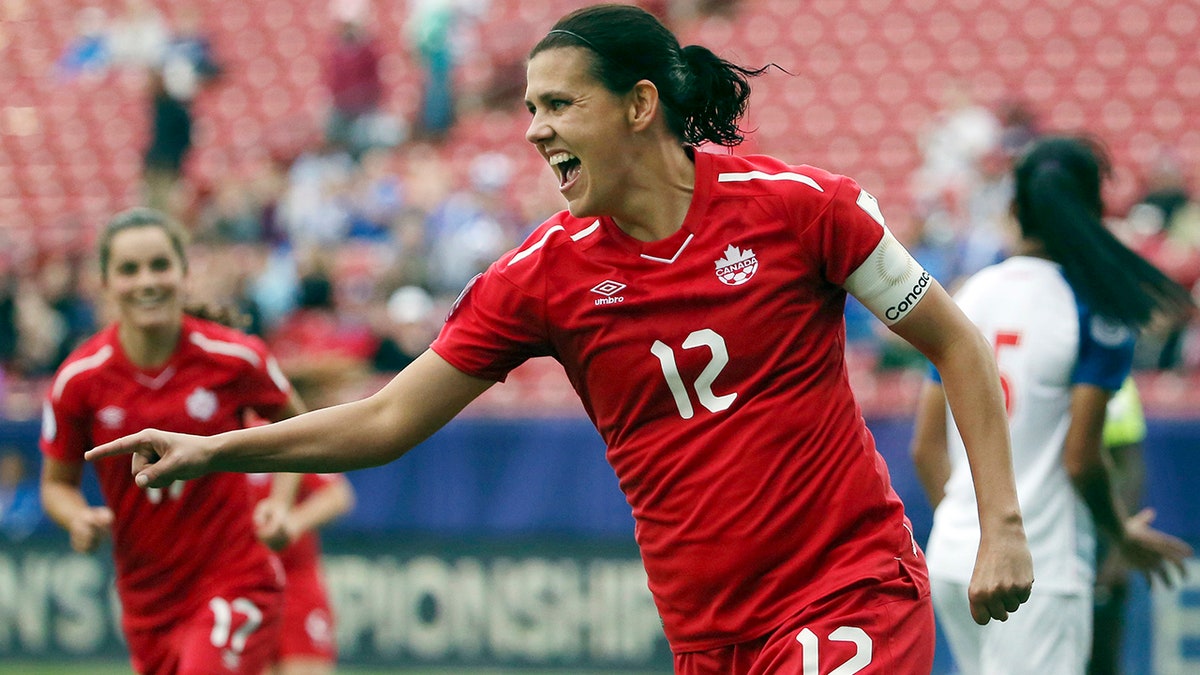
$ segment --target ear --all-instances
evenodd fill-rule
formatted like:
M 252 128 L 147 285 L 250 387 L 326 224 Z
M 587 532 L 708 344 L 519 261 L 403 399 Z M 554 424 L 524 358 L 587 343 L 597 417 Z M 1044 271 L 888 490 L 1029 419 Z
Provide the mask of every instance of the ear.
M 628 96 L 628 107 L 627 118 L 632 130 L 637 131 L 642 131 L 649 127 L 652 122 L 659 117 L 659 93 L 656 86 L 650 80 L 640 80 L 633 88 Z

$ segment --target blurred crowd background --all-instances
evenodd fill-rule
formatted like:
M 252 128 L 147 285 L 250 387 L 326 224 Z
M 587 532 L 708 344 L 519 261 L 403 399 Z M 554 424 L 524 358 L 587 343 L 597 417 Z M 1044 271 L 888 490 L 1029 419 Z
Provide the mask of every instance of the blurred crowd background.
M 0 8 L 0 286 L 0 417 L 36 417 L 45 381 L 74 346 L 106 321 L 93 249 L 95 235 L 113 212 L 142 202 L 167 210 L 193 234 L 193 299 L 238 308 L 271 347 L 312 408 L 367 393 L 420 352 L 435 334 L 449 304 L 469 279 L 563 205 L 551 173 L 523 138 L 528 116 L 522 101 L 525 51 L 576 0 L 178 0 L 3 0 Z M 1103 140 L 1113 156 L 1109 220 L 1114 230 L 1177 280 L 1200 293 L 1200 6 L 1192 0 L 644 0 L 686 43 L 699 42 L 738 64 L 781 67 L 756 80 L 742 153 L 763 152 L 853 176 L 879 198 L 890 228 L 946 286 L 1005 255 L 1011 162 L 1031 138 L 1050 132 L 1085 132 Z M 868 398 L 876 375 L 921 373 L 921 360 L 853 301 L 846 313 L 852 365 Z M 1187 378 L 1200 369 L 1200 332 L 1195 325 L 1152 332 L 1140 341 L 1137 369 Z M 569 397 L 560 380 L 539 374 L 521 391 L 545 402 Z
M 166 210 L 191 232 L 191 298 L 197 303 L 239 309 L 247 330 L 263 338 L 311 408 L 368 395 L 425 349 L 466 282 L 564 205 L 552 173 L 523 137 L 529 118 L 523 102 L 525 54 L 558 17 L 586 0 L 0 0 L 0 540 L 26 544 L 1 551 L 0 582 L 0 615 L 23 626 L 17 653 L 124 653 L 116 641 L 82 647 L 50 642 L 33 628 L 61 619 L 39 599 L 71 584 L 37 586 L 39 565 L 76 569 L 42 552 L 37 534 L 50 528 L 38 504 L 36 435 L 41 399 L 57 366 L 78 343 L 112 318 L 102 299 L 94 242 L 113 213 L 142 203 Z M 1200 5 L 1194 0 L 640 0 L 687 43 L 701 43 L 742 66 L 778 65 L 755 81 L 741 154 L 760 152 L 852 176 L 878 198 L 891 230 L 947 288 L 1005 255 L 1009 237 L 1010 165 L 1030 140 L 1046 133 L 1086 133 L 1103 142 L 1112 156 L 1107 221 L 1119 236 L 1200 297 Z M 631 522 L 598 442 L 560 368 L 544 358 L 525 365 L 467 409 L 467 420 L 428 441 L 438 447 L 352 476 L 363 501 L 340 535 L 370 534 L 366 541 L 337 540 L 330 563 L 346 658 L 391 663 L 410 637 L 392 599 L 411 569 L 394 564 L 396 554 L 442 556 L 448 570 L 458 547 L 376 536 L 391 529 L 475 537 L 582 534 L 586 547 L 567 551 L 584 561 L 599 540 L 628 543 Z M 1135 372 L 1151 422 L 1149 478 L 1164 528 L 1197 542 L 1189 474 L 1200 413 L 1200 325 L 1155 327 L 1139 340 Z M 906 458 L 913 402 L 926 365 L 852 298 L 846 311 L 849 376 L 919 531 L 930 522 Z M 1183 620 L 1165 620 L 1151 633 L 1144 592 L 1133 625 L 1135 659 L 1195 653 Z M 629 584 L 645 591 L 635 551 L 620 550 L 613 559 L 630 565 Z M 1196 610 L 1159 598 L 1157 620 Z M 491 561 L 496 540 L 465 553 Z M 638 626 L 635 602 L 616 624 Z M 527 556 L 524 539 L 497 554 Z M 540 579 L 549 563 L 534 558 L 527 566 Z M 659 639 L 653 611 L 645 635 Z

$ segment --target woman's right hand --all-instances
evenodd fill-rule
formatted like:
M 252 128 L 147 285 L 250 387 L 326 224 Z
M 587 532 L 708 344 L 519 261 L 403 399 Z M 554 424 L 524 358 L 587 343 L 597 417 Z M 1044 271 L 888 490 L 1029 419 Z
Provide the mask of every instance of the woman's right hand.
M 208 473 L 208 444 L 211 438 L 151 429 L 144 430 L 98 446 L 86 452 L 84 458 L 88 461 L 94 461 L 100 458 L 127 454 L 132 455 L 131 470 L 137 486 L 142 488 L 165 487 L 177 480 L 188 480 Z
M 111 508 L 102 507 L 89 507 L 79 512 L 71 521 L 68 529 L 70 542 L 72 549 L 81 553 L 88 553 L 96 549 L 98 545 L 110 535 L 112 522 L 114 517 Z

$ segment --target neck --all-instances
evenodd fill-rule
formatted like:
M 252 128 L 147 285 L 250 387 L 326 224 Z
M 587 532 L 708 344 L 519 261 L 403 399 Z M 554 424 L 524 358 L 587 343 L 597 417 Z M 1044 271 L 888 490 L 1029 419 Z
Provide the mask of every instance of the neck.
M 181 331 L 181 324 L 146 330 L 135 328 L 121 323 L 118 328 L 118 340 L 128 359 L 138 368 L 151 369 L 164 365 L 175 351 Z
M 651 149 L 635 159 L 637 170 L 632 172 L 625 188 L 627 196 L 619 213 L 611 214 L 614 221 L 624 232 L 641 241 L 655 241 L 669 237 L 680 229 L 691 205 L 695 182 L 695 165 L 685 148 L 676 140 L 655 143 Z
M 1019 256 L 1034 257 L 1047 259 L 1051 259 L 1047 253 L 1043 244 L 1038 240 L 1027 238 L 1022 238 L 1014 247 L 1013 254 Z

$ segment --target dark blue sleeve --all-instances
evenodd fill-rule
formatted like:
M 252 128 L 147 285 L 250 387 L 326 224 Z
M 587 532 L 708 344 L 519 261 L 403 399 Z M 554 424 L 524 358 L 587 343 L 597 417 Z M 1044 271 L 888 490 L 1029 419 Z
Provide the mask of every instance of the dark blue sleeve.
M 1080 334 L 1079 351 L 1075 368 L 1072 374 L 1072 384 L 1088 384 L 1112 391 L 1118 390 L 1131 370 L 1136 336 L 1132 329 L 1093 313 L 1080 303 L 1079 308 Z

